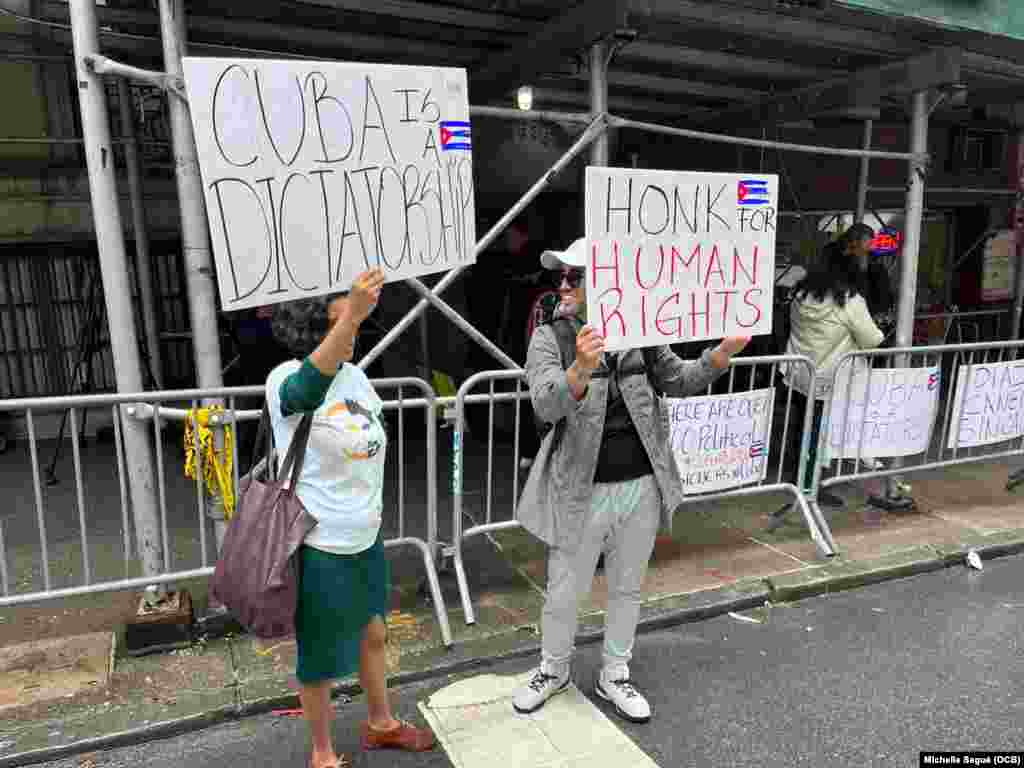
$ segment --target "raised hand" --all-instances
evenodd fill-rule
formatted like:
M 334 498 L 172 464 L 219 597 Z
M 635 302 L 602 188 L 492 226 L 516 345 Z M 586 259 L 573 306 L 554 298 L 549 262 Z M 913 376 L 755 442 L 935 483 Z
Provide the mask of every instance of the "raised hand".
M 372 312 L 378 303 L 385 280 L 384 272 L 380 269 L 372 269 L 357 276 L 351 287 L 348 299 L 348 310 L 350 318 L 357 323 L 362 323 Z
M 604 350 L 604 340 L 591 326 L 587 325 L 580 330 L 576 342 L 576 364 L 584 374 L 589 374 L 596 370 L 600 364 L 602 354 Z

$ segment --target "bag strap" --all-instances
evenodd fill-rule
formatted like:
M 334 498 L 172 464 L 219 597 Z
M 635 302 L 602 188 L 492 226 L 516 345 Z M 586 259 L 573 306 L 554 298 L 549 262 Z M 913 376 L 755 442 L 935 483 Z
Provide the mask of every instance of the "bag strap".
M 266 459 L 269 471 L 269 463 L 273 448 L 272 440 L 273 436 L 270 427 L 270 418 L 268 405 L 264 404 L 257 430 L 257 432 L 250 455 L 250 462 L 248 466 L 251 468 L 255 467 L 260 457 L 259 452 L 262 440 L 266 439 L 265 451 L 263 455 Z
M 280 468 L 280 476 L 287 476 L 291 469 L 291 477 L 290 490 L 295 491 L 303 466 L 312 424 L 313 413 L 306 413 L 297 427 L 284 460 Z

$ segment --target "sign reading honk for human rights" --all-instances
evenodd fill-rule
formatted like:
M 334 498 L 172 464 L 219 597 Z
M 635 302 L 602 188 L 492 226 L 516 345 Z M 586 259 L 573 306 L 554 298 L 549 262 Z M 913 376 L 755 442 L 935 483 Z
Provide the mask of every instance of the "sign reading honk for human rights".
M 370 268 L 381 268 L 389 281 L 449 270 L 475 261 L 475 225 L 471 128 L 464 69 L 317 62 L 189 58 L 184 66 L 223 308 L 233 310 L 347 290 L 356 275 Z
M 708 173 L 588 167 L 586 174 L 587 305 L 589 321 L 603 337 L 608 351 L 727 337 L 760 335 L 771 332 L 778 190 L 777 175 Z

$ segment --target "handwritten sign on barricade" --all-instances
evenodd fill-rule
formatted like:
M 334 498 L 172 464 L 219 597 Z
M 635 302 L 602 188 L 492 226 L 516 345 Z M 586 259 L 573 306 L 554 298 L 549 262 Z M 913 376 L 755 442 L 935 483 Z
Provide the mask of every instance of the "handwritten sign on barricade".
M 727 489 L 762 481 L 766 477 L 775 390 L 768 388 L 733 394 L 668 399 L 672 451 L 682 477 L 684 494 L 697 494 Z
M 771 331 L 778 189 L 777 175 L 681 172 L 587 167 L 586 176 L 587 302 L 589 322 L 604 336 L 608 351 L 743 335 L 767 334 Z
M 833 459 L 881 458 L 922 454 L 929 446 L 932 427 L 938 408 L 940 371 L 938 367 L 925 368 L 859 369 L 851 375 L 840 373 L 832 394 L 828 427 L 829 457 Z
M 460 69 L 318 62 L 188 58 L 184 66 L 223 308 L 234 310 L 345 290 L 362 270 L 380 266 L 389 281 L 443 271 L 474 261 L 475 226 L 472 160 L 466 73 Z
M 1024 361 L 1009 361 L 1000 364 L 960 365 L 947 448 L 966 448 L 993 444 L 1024 436 Z

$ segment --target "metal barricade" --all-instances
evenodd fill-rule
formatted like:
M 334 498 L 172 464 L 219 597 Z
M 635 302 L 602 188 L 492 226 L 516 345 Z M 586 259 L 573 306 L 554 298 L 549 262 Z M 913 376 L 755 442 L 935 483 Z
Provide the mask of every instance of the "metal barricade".
M 453 469 L 453 538 L 452 553 L 466 624 L 476 623 L 463 557 L 463 545 L 471 537 L 519 527 L 518 500 L 524 475 L 520 463 L 520 426 L 522 422 L 522 401 L 529 398 L 524 371 L 505 370 L 476 374 L 463 384 L 457 395 Z M 781 433 L 777 460 L 770 462 L 764 479 L 746 486 L 686 497 L 692 501 L 718 500 L 767 493 L 784 493 L 790 495 L 802 513 L 811 536 L 822 556 L 835 555 L 835 546 L 828 524 L 814 505 L 809 504 L 803 489 L 809 487 L 810 479 L 805 477 L 805 462 L 800 459 L 808 453 L 812 411 L 796 402 L 800 397 L 793 384 L 784 382 L 779 376 L 787 368 L 791 371 L 801 367 L 812 382 L 815 368 L 809 358 L 797 356 L 734 358 L 729 371 L 721 380 L 728 388 L 715 384 L 708 388 L 707 394 L 729 394 L 769 387 L 776 388 L 774 404 L 776 413 L 782 410 L 781 429 L 773 429 L 773 438 Z M 470 452 L 465 450 L 467 430 L 467 406 L 487 404 L 486 472 L 467 472 L 466 465 Z M 511 472 L 495 471 L 495 406 L 502 403 L 514 408 L 514 417 L 506 420 L 515 426 L 511 454 L 498 458 L 512 461 Z M 483 479 L 482 507 L 474 515 L 467 507 L 466 476 Z M 500 512 L 495 510 L 494 495 L 509 499 L 508 507 Z M 497 382 L 514 382 L 514 391 L 495 392 Z M 785 477 L 788 458 L 794 460 L 791 482 Z M 471 394 L 482 385 L 489 385 L 489 392 L 482 394 Z M 495 495 L 495 480 L 507 484 Z
M 8 501 L 4 511 L 14 510 L 14 519 L 0 520 L 0 607 L 99 593 L 137 589 L 212 575 L 216 555 L 209 528 L 209 501 L 204 491 L 202 471 L 196 470 L 194 484 L 184 478 L 182 454 L 162 437 L 171 423 L 183 423 L 189 411 L 210 400 L 224 401 L 225 411 L 209 415 L 212 428 L 259 420 L 262 411 L 235 408 L 240 397 L 263 402 L 263 386 L 214 389 L 61 397 L 0 401 L 0 413 L 23 414 L 26 437 L 0 459 Z M 436 566 L 438 552 L 436 396 L 428 383 L 415 378 L 373 380 L 375 389 L 395 392 L 384 404 L 385 412 L 397 412 L 397 441 L 389 448 L 388 471 L 395 473 L 397 483 L 385 487 L 384 535 L 386 547 L 412 546 L 420 551 L 437 620 L 446 647 L 453 642 Z M 164 573 L 143 575 L 135 561 L 127 479 L 121 436 L 123 418 L 151 422 L 156 470 L 156 495 Z M 37 421 L 66 411 L 70 420 L 71 459 L 74 477 L 73 488 L 44 487 Z M 90 412 L 113 426 L 114 446 L 104 446 L 97 440 L 85 450 L 79 428 L 80 418 Z M 406 450 L 406 410 L 423 410 L 425 417 L 425 450 L 421 453 Z M 409 460 L 423 465 L 424 481 L 413 495 L 408 494 Z M 411 498 L 424 500 L 425 521 L 407 520 L 406 507 Z M 233 487 L 238 488 L 239 446 L 237 432 L 232 444 Z M 115 507 L 119 493 L 120 519 L 103 513 Z M 30 522 L 31 497 L 34 501 L 35 527 Z M 186 512 L 194 490 L 194 512 Z M 414 523 L 423 529 L 410 531 Z
M 823 459 L 816 464 L 812 492 L 816 500 L 819 491 L 836 485 L 874 478 L 894 478 L 904 474 L 1012 457 L 1024 454 L 1024 436 L 1020 435 L 975 444 L 980 429 L 1014 428 L 1020 421 L 1013 413 L 1024 414 L 1024 397 L 1014 393 L 1024 386 L 1024 361 L 1020 359 L 1024 341 L 999 342 L 874 350 L 849 353 L 840 360 L 832 378 L 833 397 L 826 403 L 818 450 Z M 910 422 L 910 394 L 933 381 L 937 390 L 935 412 Z M 982 392 L 976 388 L 1008 375 L 1011 391 L 1001 395 Z M 893 456 L 891 447 L 907 441 L 920 443 L 924 450 L 902 456 Z M 906 374 L 883 373 L 894 368 L 926 369 L 912 379 L 896 379 Z M 985 412 L 990 408 L 998 410 L 1000 403 L 1008 409 L 1009 421 Z M 889 453 L 871 446 L 881 441 L 888 443 Z M 834 468 L 827 479 L 821 479 L 825 465 Z M 1008 374 L 1001 366 L 1005 363 L 1013 364 Z M 927 427 L 927 435 L 921 434 L 922 424 Z M 898 434 L 884 430 L 905 430 Z
M 938 335 L 932 332 L 933 323 L 941 328 L 941 345 L 992 342 L 1001 340 L 1009 336 L 1003 319 L 1010 315 L 1011 309 L 996 309 L 994 310 L 937 312 L 915 315 L 914 345 L 925 346 Z

